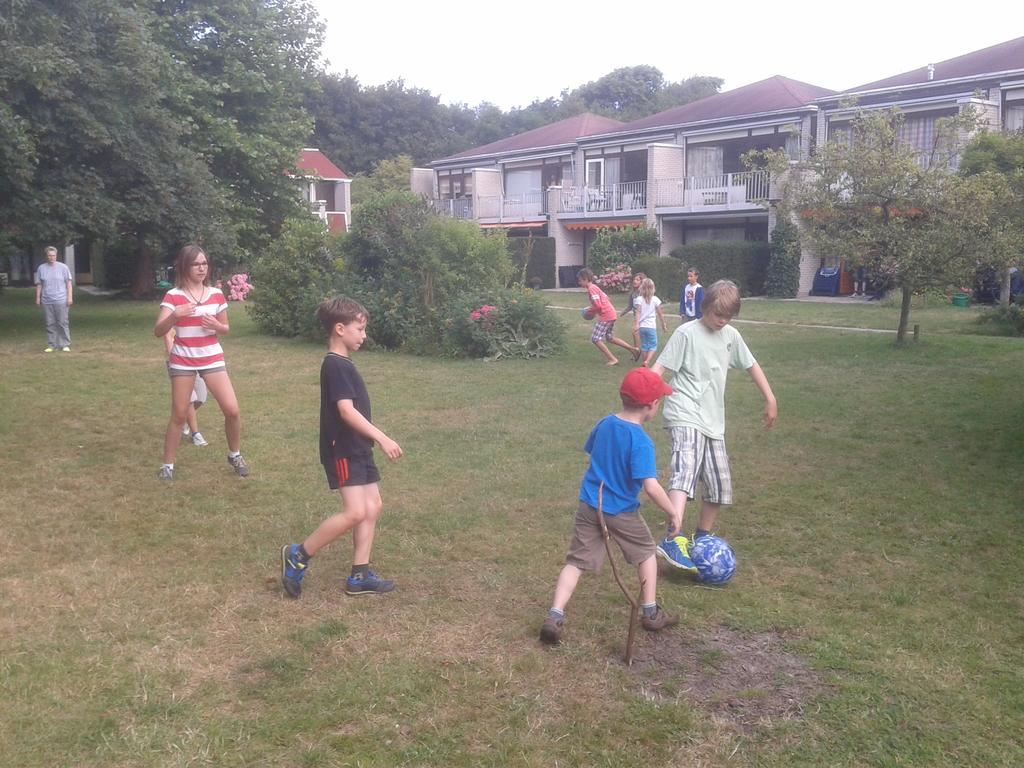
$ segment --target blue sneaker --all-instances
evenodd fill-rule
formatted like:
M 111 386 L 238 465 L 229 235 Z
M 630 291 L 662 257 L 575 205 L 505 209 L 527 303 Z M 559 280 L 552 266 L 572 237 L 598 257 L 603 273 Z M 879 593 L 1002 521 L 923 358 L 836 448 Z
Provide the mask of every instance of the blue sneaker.
M 291 544 L 281 547 L 281 581 L 287 595 L 292 598 L 299 598 L 301 591 L 301 582 L 308 564 L 301 556 L 299 544 Z
M 658 544 L 656 552 L 671 565 L 679 569 L 694 573 L 698 572 L 696 566 L 689 556 L 690 543 L 686 537 L 681 535 L 671 539 L 667 538 Z
M 368 571 L 364 576 L 351 577 L 347 577 L 345 590 L 346 594 L 354 596 L 369 594 L 380 594 L 392 591 L 395 587 L 394 581 L 380 578 L 374 571 Z

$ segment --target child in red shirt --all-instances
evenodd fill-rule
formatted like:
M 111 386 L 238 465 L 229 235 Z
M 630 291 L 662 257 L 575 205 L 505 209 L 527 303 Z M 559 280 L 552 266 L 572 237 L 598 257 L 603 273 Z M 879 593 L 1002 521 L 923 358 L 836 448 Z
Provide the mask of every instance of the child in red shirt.
M 587 291 L 594 317 L 596 318 L 591 340 L 606 358 L 606 365 L 611 366 L 618 364 L 619 360 L 608 348 L 606 341 L 629 350 L 632 355 L 634 363 L 640 357 L 640 348 L 614 336 L 613 329 L 618 315 L 604 291 L 594 281 L 594 276 L 591 270 L 584 268 L 577 275 L 578 284 Z

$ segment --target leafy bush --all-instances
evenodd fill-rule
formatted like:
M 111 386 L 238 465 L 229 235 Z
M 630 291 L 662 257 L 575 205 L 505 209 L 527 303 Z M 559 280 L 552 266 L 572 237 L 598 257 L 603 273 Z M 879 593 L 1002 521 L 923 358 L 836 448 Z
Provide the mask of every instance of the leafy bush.
M 587 265 L 597 276 L 621 264 L 632 265 L 634 261 L 641 258 L 657 256 L 662 242 L 654 229 L 628 227 L 623 229 L 615 229 L 603 228 L 598 231 L 594 241 L 587 250 Z
M 608 269 L 603 273 L 595 277 L 594 281 L 605 291 L 618 292 L 627 292 L 631 290 L 632 286 L 632 278 L 633 272 L 629 266 L 625 264 L 619 264 Z
M 484 232 L 474 223 L 440 217 L 434 213 L 423 199 L 410 193 L 393 193 L 374 198 L 361 206 L 352 229 L 341 245 L 348 265 L 345 277 L 347 291 L 365 304 L 372 317 L 368 331 L 374 342 L 388 348 L 427 354 L 436 353 L 443 345 L 445 309 L 459 296 L 482 295 L 503 290 L 513 271 L 504 231 Z
M 515 280 L 525 285 L 540 288 L 556 288 L 555 247 L 555 239 L 550 237 L 535 237 L 531 235 L 526 237 L 510 237 L 507 241 L 512 261 L 515 267 Z
M 489 360 L 535 358 L 546 357 L 563 347 L 565 334 L 564 324 L 547 308 L 543 297 L 531 291 L 512 288 L 489 294 L 461 297 L 451 303 L 443 323 L 447 352 L 454 355 L 484 358 Z
M 797 226 L 780 218 L 772 233 L 769 259 L 765 279 L 765 292 L 769 297 L 784 298 L 796 298 L 799 288 L 801 251 Z
M 286 222 L 280 238 L 269 245 L 267 251 L 256 256 L 252 264 L 251 278 L 255 287 L 250 295 L 252 300 L 246 304 L 248 309 L 260 331 L 273 335 L 317 337 L 320 333 L 315 318 L 315 311 L 322 299 L 337 291 L 340 276 L 336 240 L 327 234 L 321 222 L 312 216 L 302 216 Z
M 983 313 L 979 318 L 979 322 L 994 326 L 994 330 L 998 335 L 1015 336 L 1024 336 L 1024 306 L 1017 302 L 1012 302 L 1006 308 L 998 306 Z
M 729 279 L 737 284 L 743 296 L 760 295 L 764 293 L 766 272 L 769 256 L 769 244 L 762 242 L 736 241 L 719 242 L 704 241 L 678 246 L 672 250 L 670 255 L 688 266 L 695 267 L 700 271 L 700 281 L 705 287 L 720 279 Z

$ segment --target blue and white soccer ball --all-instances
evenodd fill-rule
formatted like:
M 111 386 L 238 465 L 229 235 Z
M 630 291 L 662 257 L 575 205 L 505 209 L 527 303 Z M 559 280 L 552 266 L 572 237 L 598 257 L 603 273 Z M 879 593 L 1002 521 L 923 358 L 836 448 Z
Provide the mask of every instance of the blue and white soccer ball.
M 696 539 L 691 545 L 689 556 L 696 566 L 698 580 L 706 584 L 721 585 L 727 583 L 732 577 L 736 568 L 736 557 L 728 542 L 718 536 L 708 535 Z

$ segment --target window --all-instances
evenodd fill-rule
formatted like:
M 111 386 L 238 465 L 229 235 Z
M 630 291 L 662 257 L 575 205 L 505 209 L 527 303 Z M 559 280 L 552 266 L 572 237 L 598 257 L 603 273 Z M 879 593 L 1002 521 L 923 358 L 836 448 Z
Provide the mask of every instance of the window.
M 1004 130 L 1009 131 L 1020 131 L 1024 130 L 1024 104 L 1006 105 L 1004 116 Z
M 839 125 L 830 125 L 828 129 L 828 140 L 833 141 L 840 145 L 849 147 L 852 146 L 853 136 L 853 130 L 851 124 Z
M 718 176 L 723 174 L 724 149 L 720 146 L 712 146 L 710 147 L 688 147 L 686 161 L 687 167 L 687 176 L 696 177 Z
M 598 159 L 590 159 L 586 161 L 586 186 L 594 188 L 602 188 L 604 180 L 604 158 Z
M 541 180 L 542 172 L 540 168 L 533 169 L 513 170 L 506 171 L 505 180 L 505 195 L 523 195 L 529 193 L 536 193 L 541 191 Z
M 898 139 L 901 143 L 917 150 L 922 153 L 930 152 L 935 142 L 935 116 L 925 116 L 923 117 L 907 117 L 899 128 Z
M 744 227 L 686 227 L 684 233 L 685 244 L 710 241 L 715 242 L 729 242 L 744 241 L 746 237 L 746 231 Z

